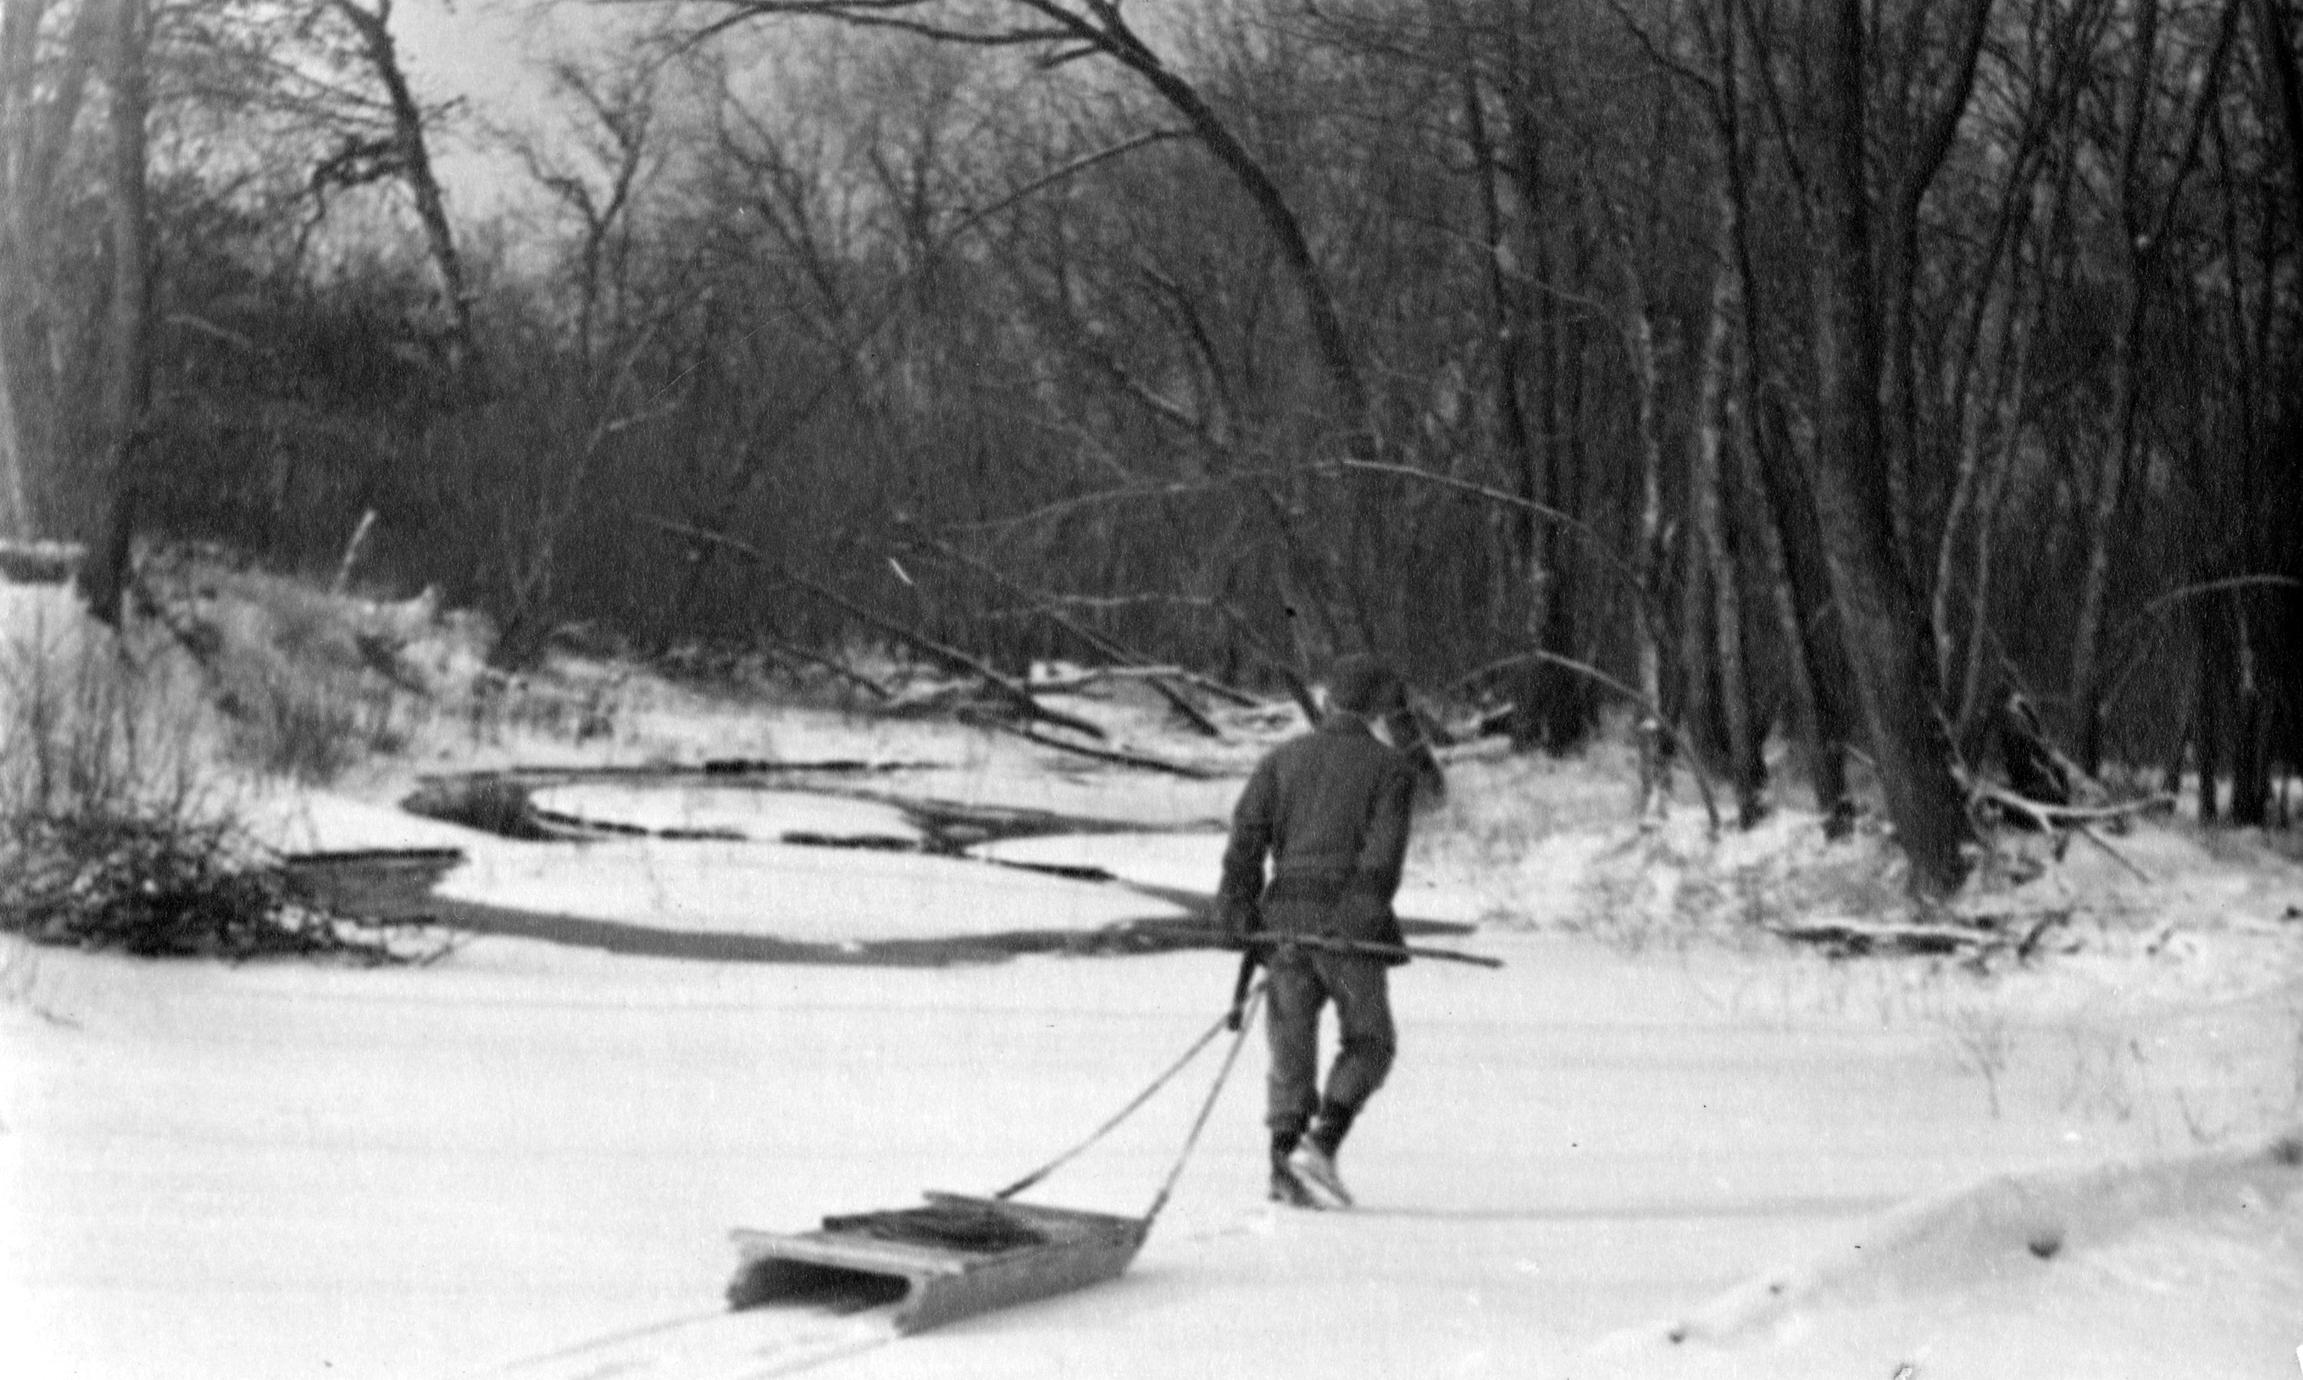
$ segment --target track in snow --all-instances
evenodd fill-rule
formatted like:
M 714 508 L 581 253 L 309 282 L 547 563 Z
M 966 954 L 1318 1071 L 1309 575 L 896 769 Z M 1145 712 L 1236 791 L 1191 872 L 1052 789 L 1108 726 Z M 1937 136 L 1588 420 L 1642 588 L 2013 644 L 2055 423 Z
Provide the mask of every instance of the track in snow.
M 621 1332 L 520 1361 L 489 1374 L 502 1380 L 753 1380 L 796 1373 L 895 1340 L 894 1303 L 859 1311 L 838 1312 L 819 1306 L 771 1306 L 693 1315 Z

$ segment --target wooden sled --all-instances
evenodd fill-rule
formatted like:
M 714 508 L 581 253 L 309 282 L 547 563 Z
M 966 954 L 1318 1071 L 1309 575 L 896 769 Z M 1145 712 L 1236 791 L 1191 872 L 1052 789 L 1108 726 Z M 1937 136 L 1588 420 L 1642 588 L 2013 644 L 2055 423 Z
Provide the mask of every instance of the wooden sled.
M 743 1261 L 726 1290 L 731 1308 L 744 1309 L 771 1303 L 808 1302 L 842 1313 L 894 1303 L 893 1327 L 907 1334 L 1019 1303 L 1073 1291 L 1120 1275 L 1133 1260 L 1149 1228 L 1146 1220 L 931 1191 L 924 1207 L 828 1218 L 820 1229 L 795 1235 L 740 1229 L 732 1234 Z

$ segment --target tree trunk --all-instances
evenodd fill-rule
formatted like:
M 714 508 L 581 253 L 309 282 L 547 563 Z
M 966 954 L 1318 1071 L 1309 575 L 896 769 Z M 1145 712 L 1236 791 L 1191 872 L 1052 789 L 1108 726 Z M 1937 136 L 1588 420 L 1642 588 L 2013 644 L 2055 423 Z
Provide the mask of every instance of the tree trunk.
M 2228 699 L 2227 676 L 2229 650 L 2223 630 L 2224 613 L 2219 601 L 2198 612 L 2198 643 L 2194 659 L 2197 690 L 2197 815 L 2202 824 L 2216 823 L 2220 814 L 2220 779 L 2226 734 L 2224 726 Z
M 1933 642 L 1893 535 L 1883 465 L 1878 304 L 1872 278 L 1865 145 L 1865 49 L 1862 0 L 1828 0 L 1816 47 L 1821 68 L 1809 111 L 1815 251 L 1814 298 L 1818 444 L 1813 473 L 1820 529 L 1857 692 L 1891 821 L 1910 863 L 1913 889 L 1923 897 L 1947 897 L 1964 879 L 1972 830 L 1940 720 Z
M 21 185 L 22 150 L 30 129 L 39 0 L 0 0 L 0 540 L 25 540 L 34 535 L 26 479 L 28 459 L 18 410 L 14 363 L 14 323 L 20 308 L 16 298 L 25 269 L 18 233 L 29 208 L 22 203 L 29 190 Z
M 1740 362 L 1735 377 L 1743 467 L 1740 482 L 1764 504 L 1765 520 L 1757 524 L 1770 585 L 1769 602 L 1783 646 L 1796 717 L 1804 733 L 1804 763 L 1827 838 L 1841 838 L 1851 830 L 1853 815 L 1846 779 L 1847 714 L 1841 689 L 1847 678 L 1819 548 L 1813 500 L 1781 398 L 1776 394 L 1762 332 L 1760 284 L 1751 249 L 1747 141 L 1742 137 L 1744 96 L 1742 48 L 1732 18 L 1714 35 L 1717 81 L 1712 91 L 1714 124 L 1721 154 L 1721 208 L 1741 319 Z M 1763 778 L 1762 743 L 1752 744 L 1754 778 Z
M 2229 813 L 2230 824 L 2239 827 L 2262 827 L 2267 821 L 2272 772 L 2269 749 L 2269 715 L 2262 679 L 2264 672 L 2254 644 L 2253 620 L 2244 598 L 2234 610 L 2239 672 L 2233 696 L 2232 719 L 2228 726 L 2231 739 L 2232 786 Z
M 148 29 L 146 0 L 115 0 L 105 66 L 110 87 L 108 187 L 112 272 L 109 332 L 111 360 L 105 399 L 106 485 L 104 518 L 92 541 L 81 581 L 84 596 L 96 618 L 118 626 L 130 572 L 140 479 L 137 461 L 142 446 L 150 397 L 149 245 L 146 140 L 148 92 L 145 64 Z
M 1841 838 L 1852 828 L 1854 809 L 1847 778 L 1848 744 L 1854 727 L 1846 690 L 1852 679 L 1831 598 L 1829 573 L 1823 558 L 1812 490 L 1805 477 L 1807 465 L 1776 400 L 1763 387 L 1753 398 L 1752 444 L 1781 565 L 1778 617 L 1784 622 L 1790 658 L 1796 663 L 1795 691 L 1804 686 L 1803 706 L 1808 732 L 1806 764 L 1818 811 L 1824 815 L 1827 835 Z
M 6 246 L 4 232 L 0 232 L 0 540 L 30 540 L 35 534 L 35 524 L 27 483 L 27 447 L 22 434 L 16 402 L 15 375 L 6 282 L 16 269 Z
M 1959 121 L 1968 104 L 1994 0 L 1961 0 L 1963 10 L 1950 22 L 1952 72 L 1932 104 L 1900 113 L 1905 121 L 1891 137 L 1897 151 L 1877 238 L 1882 332 L 1882 444 L 1888 478 L 1889 518 L 1902 560 L 1915 561 L 1922 546 L 1915 539 L 1915 474 L 1919 434 L 1918 361 L 1915 354 L 1915 293 L 1923 256 L 1919 236 L 1921 206 L 1954 142 Z M 1906 85 L 1896 96 L 1897 104 L 1908 106 L 1923 94 L 1910 89 L 1919 67 L 1919 47 L 1927 41 L 1926 6 L 1897 7 L 1908 17 L 1904 60 L 1896 65 Z
M 1637 732 L 1640 772 L 1639 814 L 1643 822 L 1659 812 L 1668 799 L 1662 725 L 1651 718 L 1662 703 L 1662 659 L 1657 619 L 1660 602 L 1658 583 L 1663 515 L 1660 382 L 1652 316 L 1637 269 L 1627 262 L 1633 305 L 1626 331 L 1637 399 L 1637 425 L 1640 465 L 1640 504 L 1635 549 L 1633 553 L 1637 689 L 1645 707 Z
M 1496 444 L 1509 463 L 1510 481 L 1527 505 L 1510 517 L 1512 563 L 1521 572 L 1528 594 L 1527 633 L 1541 647 L 1552 593 L 1545 528 L 1533 505 L 1548 500 L 1521 392 L 1528 352 L 1524 301 L 1511 289 L 1506 264 L 1511 252 L 1496 149 L 1490 133 L 1474 55 L 1462 53 L 1465 127 L 1473 173 L 1480 198 L 1487 324 L 1495 350 L 1493 401 Z M 1549 667 L 1538 661 L 1514 671 L 1516 712 L 1509 728 L 1515 744 L 1523 748 L 1540 738 Z M 1531 194 L 1531 178 L 1523 175 L 1518 184 L 1523 198 Z
M 1705 638 L 1689 627 L 1683 634 L 1691 669 L 1691 699 L 1699 683 L 1707 689 L 1712 713 L 1704 717 L 1721 735 L 1720 747 L 1737 800 L 1739 826 L 1749 829 L 1764 813 L 1761 759 L 1755 745 L 1746 669 L 1742 599 L 1726 501 L 1734 426 L 1737 328 L 1742 307 L 1736 258 L 1735 201 L 1723 173 L 1718 193 L 1714 279 L 1701 380 L 1689 497 L 1694 536 L 1689 585 L 1696 599 L 1707 599 Z

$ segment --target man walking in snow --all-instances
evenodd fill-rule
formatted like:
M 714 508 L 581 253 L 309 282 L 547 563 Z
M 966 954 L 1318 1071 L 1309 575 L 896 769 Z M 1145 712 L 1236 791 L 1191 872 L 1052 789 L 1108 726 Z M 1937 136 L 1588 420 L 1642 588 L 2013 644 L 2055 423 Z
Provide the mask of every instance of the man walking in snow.
M 1405 690 L 1396 674 L 1374 657 L 1355 654 L 1338 659 L 1329 676 L 1326 712 L 1314 730 L 1276 747 L 1256 767 L 1235 809 L 1218 897 L 1221 922 L 1236 939 L 1256 935 L 1268 974 L 1270 1068 L 1266 1119 L 1271 1133 L 1271 1198 L 1300 1207 L 1348 1206 L 1352 1200 L 1336 1170 L 1335 1155 L 1356 1118 L 1392 1066 L 1397 1041 L 1389 1004 L 1387 967 L 1406 959 L 1286 942 L 1293 937 L 1401 946 L 1403 938 L 1392 908 L 1407 841 L 1416 780 L 1409 760 L 1379 740 L 1371 725 L 1403 702 Z M 1318 1029 L 1322 1008 L 1332 1001 L 1337 1011 L 1340 1046 L 1322 1092 L 1317 1076 Z

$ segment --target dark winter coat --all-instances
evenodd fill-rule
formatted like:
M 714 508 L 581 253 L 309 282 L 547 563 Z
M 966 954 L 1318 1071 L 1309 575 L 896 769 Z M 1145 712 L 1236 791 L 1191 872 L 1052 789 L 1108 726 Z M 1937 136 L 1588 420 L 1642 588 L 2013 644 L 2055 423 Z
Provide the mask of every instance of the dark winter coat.
M 1219 915 L 1227 930 L 1321 935 L 1396 945 L 1404 942 L 1393 908 L 1408 838 L 1415 783 L 1410 761 L 1375 738 L 1364 720 L 1348 713 L 1331 713 L 1318 729 L 1282 744 L 1259 762 L 1235 808 L 1219 894 Z

